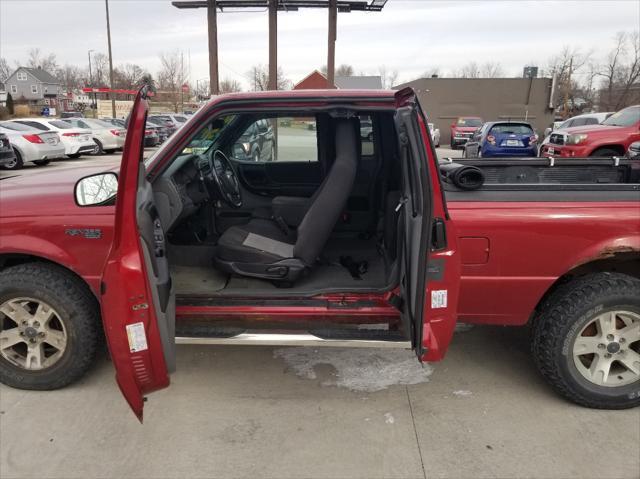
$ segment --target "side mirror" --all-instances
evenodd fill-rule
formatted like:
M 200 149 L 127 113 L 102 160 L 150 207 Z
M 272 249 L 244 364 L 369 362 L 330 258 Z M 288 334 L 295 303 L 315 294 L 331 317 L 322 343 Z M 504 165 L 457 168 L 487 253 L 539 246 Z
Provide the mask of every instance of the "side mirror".
M 545 137 L 549 136 L 549 134 L 553 131 L 551 127 L 550 129 L 549 127 L 544 130 L 544 135 Z
M 451 126 L 450 124 L 451 128 L 455 128 L 456 124 L 455 123 L 451 123 Z
M 116 174 L 109 172 L 89 176 L 81 179 L 76 183 L 74 193 L 76 202 L 80 207 L 89 206 L 99 206 L 110 205 L 115 199 L 118 187 L 118 179 Z

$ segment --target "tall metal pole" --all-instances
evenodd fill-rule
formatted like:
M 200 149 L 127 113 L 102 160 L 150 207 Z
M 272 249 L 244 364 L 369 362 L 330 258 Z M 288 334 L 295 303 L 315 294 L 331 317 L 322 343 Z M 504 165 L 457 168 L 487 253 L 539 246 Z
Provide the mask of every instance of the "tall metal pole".
M 110 89 L 113 90 L 113 69 L 112 52 L 111 41 L 110 26 L 109 9 L 108 0 L 105 0 L 106 14 L 107 29 L 108 43 L 109 67 L 110 73 Z M 112 117 L 116 118 L 115 98 L 113 97 L 113 93 L 110 93 L 112 106 Z
M 278 69 L 277 60 L 277 8 L 278 0 L 269 0 L 269 69 L 268 90 L 277 90 L 277 73 Z
M 329 0 L 328 15 L 328 47 L 327 70 L 327 78 L 328 88 L 335 88 L 335 44 L 337 36 L 337 30 L 336 26 L 337 22 L 337 4 L 336 0 Z
M 93 80 L 92 75 L 91 54 L 94 50 L 88 50 L 89 70 L 89 84 L 91 88 L 94 88 Z M 90 98 L 93 97 L 92 108 L 92 109 L 96 110 L 96 94 L 94 93 L 91 95 L 90 93 Z
M 217 13 L 216 0 L 208 0 L 207 10 L 208 30 L 209 62 L 209 69 L 210 91 L 211 95 L 219 95 L 218 55 L 217 26 Z

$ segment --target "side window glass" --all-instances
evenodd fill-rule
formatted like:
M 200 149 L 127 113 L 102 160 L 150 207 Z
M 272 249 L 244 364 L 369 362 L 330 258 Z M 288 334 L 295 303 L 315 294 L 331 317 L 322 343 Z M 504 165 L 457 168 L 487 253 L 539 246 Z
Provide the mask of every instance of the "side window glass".
M 573 121 L 571 125 L 571 126 L 575 127 L 576 126 L 582 126 L 586 124 L 586 120 L 583 118 L 579 118 L 574 120 Z
M 598 120 L 595 118 L 587 118 L 586 117 L 584 125 L 598 124 Z
M 372 156 L 374 153 L 374 144 L 373 121 L 371 117 L 367 115 L 360 115 L 360 133 L 362 145 L 362 156 Z
M 318 161 L 316 126 L 315 117 L 279 117 L 268 119 L 260 119 L 248 126 L 232 146 L 231 151 L 233 158 L 239 161 L 266 162 L 280 161 L 301 162 L 313 162 Z

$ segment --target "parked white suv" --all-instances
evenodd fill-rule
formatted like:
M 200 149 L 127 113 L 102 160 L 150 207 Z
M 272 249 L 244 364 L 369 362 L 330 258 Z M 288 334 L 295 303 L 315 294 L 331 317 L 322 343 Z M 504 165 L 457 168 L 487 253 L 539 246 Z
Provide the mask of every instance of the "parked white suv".
M 16 156 L 14 161 L 4 165 L 4 168 L 11 169 L 20 169 L 26 163 L 31 162 L 37 165 L 46 165 L 53 159 L 65 157 L 65 149 L 61 142 L 58 134 L 52 131 L 48 132 L 41 131 L 16 122 L 4 121 L 0 123 L 0 133 L 4 133 L 8 138 L 10 143 L 14 150 Z
M 57 119 L 39 118 L 29 118 L 27 119 L 17 119 L 12 121 L 44 131 L 54 131 L 58 133 L 62 143 L 65 147 L 65 154 L 71 158 L 78 158 L 84 153 L 93 153 L 97 145 L 93 140 L 91 130 L 85 129 L 77 128 L 62 120 Z
M 123 148 L 126 134 L 126 130 L 115 126 L 107 122 L 101 120 L 85 118 L 68 118 L 63 120 L 73 126 L 79 128 L 91 130 L 93 140 L 97 145 L 94 150 L 96 154 L 112 153 L 116 150 Z

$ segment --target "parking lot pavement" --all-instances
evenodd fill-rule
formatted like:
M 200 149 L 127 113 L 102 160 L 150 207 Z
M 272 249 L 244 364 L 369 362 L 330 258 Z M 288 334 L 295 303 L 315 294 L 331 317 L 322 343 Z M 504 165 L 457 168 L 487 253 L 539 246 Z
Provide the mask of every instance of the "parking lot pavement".
M 104 356 L 84 380 L 63 390 L 44 392 L 21 391 L 0 386 L 0 476 L 8 478 L 178 477 L 253 478 L 507 478 L 637 478 L 640 474 L 640 411 L 592 411 L 561 400 L 540 379 L 529 360 L 526 330 L 477 326 L 456 335 L 446 361 L 416 369 L 411 352 L 368 350 L 178 346 L 178 371 L 172 376 L 172 388 L 152 395 L 146 405 L 144 426 L 139 424 L 128 409 L 115 384 L 113 368 Z M 394 382 L 386 389 L 372 391 Z
M 71 159 L 67 158 L 53 161 L 47 165 L 43 166 L 38 166 L 31 163 L 25 164 L 23 168 L 19 170 L 6 170 L 0 169 L 0 178 L 8 176 L 35 174 L 42 171 L 46 171 L 53 168 L 73 168 L 79 165 L 95 165 L 97 166 L 104 165 L 109 168 L 118 163 L 121 159 L 122 152 L 114 152 L 116 153 L 97 156 L 88 155 L 75 159 Z M 155 148 L 145 148 L 144 156 L 148 157 L 157 149 Z
M 441 147 L 443 146 L 436 148 L 436 152 L 439 159 L 450 158 L 462 158 L 462 149 L 458 149 L 454 150 L 448 147 Z

